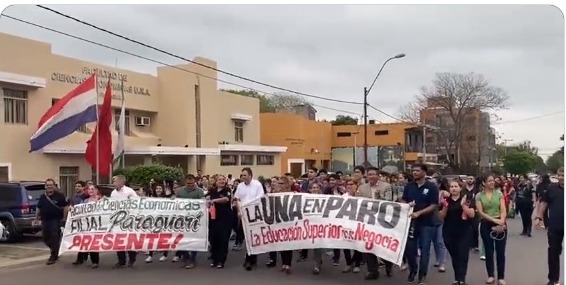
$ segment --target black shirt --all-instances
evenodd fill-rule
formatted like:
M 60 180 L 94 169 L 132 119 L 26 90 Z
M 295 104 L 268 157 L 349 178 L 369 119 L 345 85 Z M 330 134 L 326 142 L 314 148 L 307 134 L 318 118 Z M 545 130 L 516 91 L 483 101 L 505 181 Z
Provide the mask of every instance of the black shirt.
M 457 235 L 464 234 L 462 233 L 468 234 L 468 230 L 471 229 L 473 219 L 468 217 L 466 220 L 462 219 L 463 209 L 461 204 L 464 197 L 466 197 L 469 208 L 473 208 L 473 203 L 471 203 L 471 199 L 467 199 L 467 196 L 462 195 L 461 197 L 456 200 L 452 199 L 452 197 L 449 197 L 445 200 L 448 202 L 446 215 L 444 219 L 443 230 L 444 232 Z
M 40 211 L 40 218 L 42 221 L 57 220 L 62 220 L 64 217 L 64 207 L 68 206 L 68 202 L 66 198 L 61 192 L 55 191 L 48 198 L 46 193 L 41 195 L 38 202 L 37 207 Z
M 230 201 L 225 203 L 215 203 L 216 217 L 214 221 L 221 222 L 227 222 L 231 221 L 232 210 Z M 231 191 L 229 187 L 225 187 L 221 189 L 211 189 L 207 194 L 211 200 L 221 198 L 226 198 L 231 199 L 232 195 Z
M 564 229 L 564 187 L 556 183 L 554 183 L 549 186 L 547 190 L 542 197 L 542 201 L 547 203 L 547 207 L 549 214 L 548 225 L 546 225 L 550 230 L 563 231 Z
M 520 184 L 517 186 L 516 195 L 516 203 L 521 204 L 532 204 L 533 200 L 533 193 L 535 192 L 532 186 L 530 186 L 527 184 Z

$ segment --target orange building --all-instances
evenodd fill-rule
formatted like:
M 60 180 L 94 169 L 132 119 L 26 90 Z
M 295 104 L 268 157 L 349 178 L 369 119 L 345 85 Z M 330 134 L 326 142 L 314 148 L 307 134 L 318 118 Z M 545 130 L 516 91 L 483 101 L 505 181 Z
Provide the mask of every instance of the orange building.
M 298 114 L 282 112 L 283 113 L 264 113 L 260 114 L 260 128 L 261 144 L 266 145 L 277 142 L 279 145 L 287 147 L 287 151 L 281 155 L 281 169 L 283 173 L 288 172 L 292 173 L 296 177 L 302 175 L 309 167 L 314 166 L 318 168 L 330 169 L 332 134 L 332 125 L 328 122 L 323 122 L 314 120 Z
M 422 160 L 423 156 L 422 149 L 423 142 L 422 129 L 414 124 L 408 123 L 392 123 L 376 124 L 372 122 L 368 125 L 368 160 L 370 164 L 389 171 L 399 171 L 408 167 L 416 161 Z M 351 172 L 356 165 L 363 164 L 365 159 L 363 150 L 364 142 L 364 125 L 342 125 L 332 127 L 332 170 L 336 171 Z M 430 160 L 434 160 L 431 154 L 426 154 Z

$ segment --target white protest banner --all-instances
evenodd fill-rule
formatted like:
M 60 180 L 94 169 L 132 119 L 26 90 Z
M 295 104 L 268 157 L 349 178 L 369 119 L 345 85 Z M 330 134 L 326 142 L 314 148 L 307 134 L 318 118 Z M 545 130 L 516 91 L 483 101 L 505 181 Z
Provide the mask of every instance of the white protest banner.
M 276 251 L 320 248 L 343 249 L 351 249 L 374 254 L 397 265 L 401 265 L 410 225 L 410 216 L 412 209 L 409 205 L 400 203 L 356 197 L 324 195 L 297 193 L 276 193 L 259 198 L 241 206 L 242 220 L 248 251 L 252 254 L 257 254 Z
M 60 254 L 67 252 L 89 252 L 132 251 L 170 251 L 175 250 L 208 251 L 208 212 L 205 200 L 185 199 L 172 199 L 140 197 L 127 199 L 106 199 L 77 205 L 72 208 L 66 221 L 60 248 Z

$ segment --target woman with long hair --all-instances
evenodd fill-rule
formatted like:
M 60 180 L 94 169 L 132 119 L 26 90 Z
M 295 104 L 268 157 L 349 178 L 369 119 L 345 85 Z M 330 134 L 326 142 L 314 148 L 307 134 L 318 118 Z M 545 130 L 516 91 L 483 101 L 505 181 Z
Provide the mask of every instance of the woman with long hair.
M 215 185 L 208 190 L 207 199 L 209 203 L 209 231 L 211 251 L 211 267 L 215 267 L 220 269 L 224 268 L 228 253 L 229 241 L 233 222 L 231 205 L 232 191 L 228 186 L 226 177 L 223 175 L 217 175 L 215 181 Z
M 462 194 L 462 188 L 458 181 L 454 180 L 449 182 L 449 188 L 450 196 L 441 202 L 442 208 L 439 212 L 439 217 L 443 222 L 443 227 L 442 232 L 444 243 L 451 258 L 454 275 L 454 280 L 453 285 L 465 285 L 466 276 L 467 272 L 469 255 L 469 248 L 471 243 L 473 219 L 475 215 L 475 206 L 471 204 L 471 199 Z
M 497 261 L 497 273 L 498 285 L 505 285 L 505 256 L 507 236 L 507 229 L 506 224 L 507 212 L 506 203 L 504 195 L 501 191 L 495 189 L 495 181 L 494 177 L 490 175 L 481 179 L 484 187 L 483 191 L 476 196 L 476 203 L 477 213 L 481 216 L 480 227 L 480 234 L 485 250 L 485 264 L 488 277 L 485 284 L 494 284 L 495 280 L 495 265 L 494 254 Z
M 325 250 L 321 248 L 317 248 L 313 250 L 313 252 L 314 266 L 312 270 L 312 274 L 318 275 L 320 272 L 321 267 L 322 263 L 322 256 Z M 323 189 L 322 185 L 317 182 L 315 182 L 310 185 L 310 189 L 309 190 L 311 194 L 322 194 L 322 189 Z
M 159 198 L 167 198 L 163 184 L 159 183 L 152 183 L 152 188 L 148 196 L 150 197 Z M 148 255 L 145 261 L 146 263 L 150 263 L 153 261 L 153 257 L 154 253 L 155 252 L 151 251 L 146 255 Z M 166 261 L 168 257 L 168 251 L 163 251 L 162 255 L 159 259 L 160 262 Z

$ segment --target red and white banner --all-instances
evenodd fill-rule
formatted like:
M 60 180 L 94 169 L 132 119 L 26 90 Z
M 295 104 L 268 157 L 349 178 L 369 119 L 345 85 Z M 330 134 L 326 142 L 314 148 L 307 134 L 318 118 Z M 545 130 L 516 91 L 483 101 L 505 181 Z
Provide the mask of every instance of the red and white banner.
M 324 248 L 325 249 L 351 249 L 374 254 L 397 265 L 401 265 L 410 225 L 410 216 L 412 209 L 409 205 L 400 203 L 356 197 L 308 194 L 302 193 L 277 193 L 259 198 L 241 206 L 242 214 L 242 222 L 245 234 L 246 242 L 249 253 L 256 254 L 275 251 Z
M 98 201 L 76 205 L 71 210 L 67 219 L 60 248 L 60 254 L 67 252 L 100 252 L 123 251 L 174 251 L 178 250 L 199 251 L 208 251 L 208 216 L 206 200 L 150 198 L 141 197 L 137 198 L 119 200 L 106 198 Z

